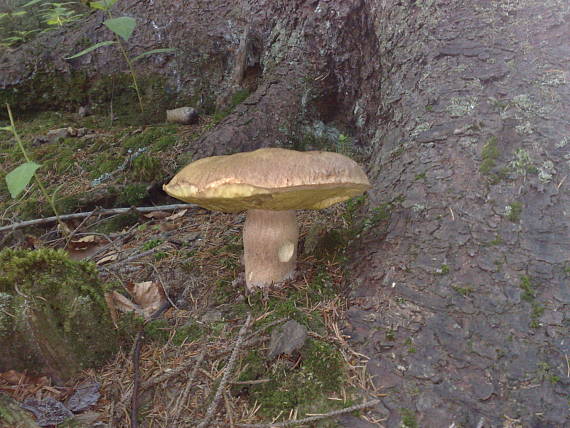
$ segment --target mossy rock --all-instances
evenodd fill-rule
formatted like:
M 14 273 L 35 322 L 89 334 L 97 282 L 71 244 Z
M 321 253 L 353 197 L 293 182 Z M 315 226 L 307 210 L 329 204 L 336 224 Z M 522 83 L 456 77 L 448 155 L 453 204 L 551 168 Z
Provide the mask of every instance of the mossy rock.
M 104 297 L 104 289 L 98 279 L 96 267 L 90 263 L 72 261 L 63 250 L 42 249 L 38 250 L 21 250 L 5 249 L 0 252 L 0 355 L 0 372 L 11 369 L 49 375 L 57 381 L 63 381 L 75 375 L 84 369 L 100 366 L 117 352 L 119 340 L 118 335 L 111 321 Z
M 7 427 L 30 428 L 36 428 L 40 426 L 34 421 L 33 415 L 20 407 L 19 403 L 7 395 L 0 393 L 0 427 Z

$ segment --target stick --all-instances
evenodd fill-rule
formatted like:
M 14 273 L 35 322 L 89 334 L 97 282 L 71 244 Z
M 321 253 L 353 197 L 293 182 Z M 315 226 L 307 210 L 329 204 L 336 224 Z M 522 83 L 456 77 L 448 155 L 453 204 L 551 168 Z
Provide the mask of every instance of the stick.
M 213 400 L 207 410 L 205 418 L 202 421 L 197 428 L 203 428 L 207 427 L 211 420 L 218 405 L 219 401 L 228 381 L 238 356 L 240 347 L 243 341 L 245 334 L 251 323 L 251 314 L 248 314 L 246 321 L 240 330 L 232 352 L 222 378 L 219 384 Z
M 206 353 L 206 348 L 204 348 L 200 354 L 189 377 L 186 382 L 186 385 L 183 392 L 179 396 L 174 407 L 173 416 L 173 420 L 177 421 L 183 406 L 186 404 L 190 390 L 193 385 L 193 381 L 204 358 Z
M 50 217 L 31 220 L 0 227 L 0 232 L 5 231 L 14 230 L 30 226 L 55 222 L 59 219 L 54 216 Z M 198 206 L 194 204 L 173 204 L 171 205 L 145 207 L 136 207 L 133 209 L 137 212 L 150 212 L 159 210 L 166 211 L 189 208 L 195 208 Z M 129 212 L 133 210 L 131 206 L 130 208 L 117 208 L 98 210 L 97 215 L 106 215 L 121 214 Z M 69 220 L 87 217 L 93 215 L 94 210 L 89 212 L 86 212 L 62 215 L 58 216 L 60 220 Z
M 380 402 L 380 400 L 372 400 L 356 405 L 324 414 L 301 419 L 291 420 L 275 423 L 249 424 L 236 424 L 236 427 L 247 428 L 278 428 L 307 423 L 319 420 L 333 417 L 374 406 Z
M 144 325 L 137 334 L 135 341 L 135 345 L 132 359 L 133 361 L 133 375 L 134 379 L 133 386 L 133 390 L 131 398 L 131 413 L 130 411 L 131 425 L 130 423 L 131 428 L 137 428 L 138 426 L 137 413 L 138 415 L 138 394 L 140 382 L 140 353 L 144 336 Z

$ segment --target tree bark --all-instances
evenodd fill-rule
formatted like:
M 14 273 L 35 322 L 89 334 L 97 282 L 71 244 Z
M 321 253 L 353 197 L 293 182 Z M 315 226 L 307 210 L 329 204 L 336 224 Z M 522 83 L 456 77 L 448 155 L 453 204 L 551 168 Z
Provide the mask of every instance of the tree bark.
M 136 53 L 155 47 L 177 47 L 177 55 L 149 57 L 142 67 L 168 75 L 175 89 L 203 99 L 213 96 L 222 107 L 237 88 L 249 88 L 253 93 L 207 135 L 187 147 L 199 157 L 271 146 L 313 147 L 310 137 L 349 134 L 374 183 L 368 199 L 368 212 L 385 203 L 392 207 L 390 220 L 366 231 L 351 255 L 355 287 L 346 328 L 355 347 L 371 357 L 367 367 L 376 387 L 390 393 L 375 410 L 388 419 L 387 426 L 397 426 L 402 418 L 415 417 L 420 426 L 501 426 L 510 419 L 525 426 L 562 426 L 568 417 L 567 398 L 568 321 L 570 256 L 568 175 L 570 171 L 569 4 L 565 0 L 471 1 L 462 0 L 246 1 L 147 2 L 124 0 L 118 7 L 140 20 L 130 48 Z M 85 35 L 97 43 L 103 39 L 102 16 L 95 14 L 81 31 L 61 34 L 62 43 L 44 58 L 49 67 L 64 71 L 89 66 L 104 74 L 115 67 L 113 52 L 98 53 L 67 63 L 60 58 L 76 50 L 76 42 Z M 1 58 L 3 85 L 12 85 L 32 76 L 34 71 L 28 47 Z

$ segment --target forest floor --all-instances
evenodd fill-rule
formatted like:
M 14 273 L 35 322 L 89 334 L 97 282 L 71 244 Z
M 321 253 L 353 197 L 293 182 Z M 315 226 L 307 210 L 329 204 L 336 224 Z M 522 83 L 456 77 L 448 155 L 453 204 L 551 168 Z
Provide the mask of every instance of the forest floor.
M 90 216 L 65 223 L 73 236 L 63 237 L 55 222 L 14 230 L 0 235 L 4 247 L 29 248 L 64 248 L 73 259 L 93 261 L 105 282 L 115 282 L 126 298 L 129 287 L 150 281 L 164 290 L 172 306 L 157 320 L 146 322 L 144 340 L 139 337 L 140 354 L 130 342 L 104 368 L 89 370 L 65 385 L 36 384 L 33 377 L 0 375 L 0 389 L 20 402 L 29 397 L 41 398 L 52 397 L 63 403 L 81 385 L 99 384 L 100 399 L 88 410 L 76 415 L 75 422 L 90 426 L 131 426 L 134 377 L 141 379 L 135 413 L 141 426 L 191 426 L 204 419 L 225 372 L 229 385 L 218 400 L 213 424 L 221 426 L 300 419 L 358 405 L 381 396 L 365 372 L 367 357 L 352 350 L 340 325 L 349 306 L 350 273 L 346 269 L 346 253 L 353 239 L 363 230 L 386 220 L 385 212 L 376 210 L 374 216 L 358 220 L 358 212 L 366 202 L 364 196 L 322 211 L 298 212 L 301 240 L 298 275 L 282 287 L 256 294 L 247 294 L 242 276 L 241 229 L 246 215 L 217 213 L 193 207 L 171 211 L 131 212 L 106 216 L 98 213 L 99 208 L 157 206 L 176 202 L 160 191 L 160 185 L 180 167 L 191 161 L 182 148 L 187 140 L 196 138 L 215 124 L 215 117 L 202 117 L 197 125 L 158 124 L 141 127 L 110 125 L 107 117 L 45 112 L 15 124 L 31 159 L 41 164 L 39 175 L 56 202 L 59 213 L 92 212 Z M 1 226 L 53 215 L 33 183 L 18 199 L 11 199 L 3 179 L 0 197 Z M 268 359 L 271 331 L 291 318 L 307 328 L 308 337 L 302 350 Z M 23 160 L 13 138 L 2 138 L 2 165 L 4 175 Z M 347 423 L 380 422 L 362 412 L 342 415 Z M 244 341 L 233 371 L 227 361 L 239 338 Z M 335 418 L 325 418 L 315 426 L 336 426 Z M 239 332 L 250 313 L 252 320 L 246 331 Z

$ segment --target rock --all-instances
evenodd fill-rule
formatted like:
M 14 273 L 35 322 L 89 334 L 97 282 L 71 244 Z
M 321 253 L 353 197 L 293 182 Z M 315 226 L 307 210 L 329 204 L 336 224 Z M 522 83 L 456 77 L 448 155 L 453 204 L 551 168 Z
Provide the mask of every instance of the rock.
M 192 124 L 198 121 L 199 114 L 194 108 L 190 107 L 181 107 L 176 109 L 171 110 L 167 110 L 167 122 L 177 123 L 182 124 Z
M 51 143 L 56 143 L 60 141 L 62 139 L 70 137 L 72 133 L 69 130 L 73 128 L 59 128 L 57 129 L 51 130 L 47 132 L 46 136 L 47 140 Z
M 60 402 L 50 397 L 43 400 L 39 400 L 32 398 L 27 398 L 21 406 L 23 408 L 32 412 L 36 416 L 38 426 L 44 426 L 57 425 L 73 417 L 73 413 Z
M 90 114 L 90 110 L 88 106 L 80 106 L 78 110 L 77 114 L 79 118 L 83 118 L 89 115 Z
M 99 389 L 100 385 L 96 381 L 91 383 L 85 383 L 80 385 L 77 389 L 75 393 L 68 399 L 66 403 L 66 407 L 70 410 L 74 412 L 80 412 L 86 409 L 97 402 L 100 397 Z
M 274 329 L 271 336 L 270 347 L 268 355 L 268 359 L 272 359 L 279 355 L 284 354 L 290 355 L 295 351 L 301 350 L 307 338 L 307 329 L 296 321 L 291 320 L 279 327 Z

